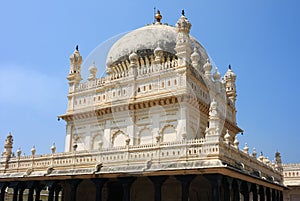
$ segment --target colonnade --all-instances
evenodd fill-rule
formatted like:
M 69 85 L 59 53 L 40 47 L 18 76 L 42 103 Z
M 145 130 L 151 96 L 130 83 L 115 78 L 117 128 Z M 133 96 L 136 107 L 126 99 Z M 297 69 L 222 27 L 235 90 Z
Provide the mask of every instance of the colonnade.
M 40 194 L 42 189 L 46 189 L 48 194 L 47 199 L 49 201 L 80 201 L 86 199 L 77 194 L 78 186 L 82 181 L 87 180 L 91 181 L 94 186 L 95 192 L 93 196 L 95 201 L 101 201 L 102 199 L 103 188 L 106 183 L 108 190 L 107 201 L 131 201 L 131 187 L 137 178 L 138 177 L 120 177 L 112 181 L 119 186 L 109 184 L 113 179 L 103 178 L 79 179 L 40 181 L 24 181 L 0 182 L 0 201 L 5 201 L 6 189 L 11 187 L 13 190 L 12 201 L 23 201 L 23 193 L 27 188 L 27 201 L 40 201 Z M 209 201 L 215 201 L 283 201 L 283 194 L 281 190 L 274 189 L 227 176 L 219 174 L 207 174 L 202 175 L 210 185 L 209 189 Z M 186 201 L 190 200 L 190 185 L 197 175 L 176 175 L 175 178 L 180 183 L 181 193 L 181 197 L 177 200 Z M 162 176 L 151 176 L 147 177 L 152 183 L 154 191 L 153 201 L 162 201 L 162 187 L 164 183 L 170 176 L 166 175 Z

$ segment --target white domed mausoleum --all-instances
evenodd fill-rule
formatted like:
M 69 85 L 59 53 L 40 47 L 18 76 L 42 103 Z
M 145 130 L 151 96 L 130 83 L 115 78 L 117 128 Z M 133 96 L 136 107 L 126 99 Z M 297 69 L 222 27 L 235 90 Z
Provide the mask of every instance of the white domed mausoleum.
M 285 187 L 283 181 L 283 167 L 280 154 L 276 153 L 274 163 L 262 154 L 258 156 L 255 149 L 250 153 L 248 146 L 240 148 L 237 135 L 243 131 L 237 126 L 235 105 L 237 93 L 235 81 L 237 76 L 230 67 L 222 77 L 217 68 L 213 68 L 205 48 L 190 34 L 191 24 L 183 12 L 175 26 L 160 23 L 162 18 L 159 10 L 155 16 L 156 22 L 128 33 L 113 44 L 107 56 L 105 76 L 98 79 L 96 63 L 91 65 L 88 79 L 83 82 L 81 74 L 82 57 L 77 46 L 70 58 L 70 70 L 67 78 L 69 84 L 67 113 L 58 117 L 66 122 L 65 152 L 57 154 L 55 145 L 51 146 L 51 154 L 36 155 L 34 146 L 29 156 L 22 156 L 22 150 L 13 151 L 13 136 L 8 134 L 0 164 L 0 201 L 8 200 L 19 201 L 25 200 L 32 201 L 46 200 L 51 201 L 167 201 L 250 201 L 282 201 Z

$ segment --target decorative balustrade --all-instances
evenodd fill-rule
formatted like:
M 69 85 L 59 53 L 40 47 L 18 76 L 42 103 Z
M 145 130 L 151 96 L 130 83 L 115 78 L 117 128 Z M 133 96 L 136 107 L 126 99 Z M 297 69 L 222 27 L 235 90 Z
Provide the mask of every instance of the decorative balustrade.
M 75 88 L 76 92 L 84 91 L 86 90 L 95 88 L 100 86 L 104 86 L 106 81 L 106 78 L 104 77 L 100 77 L 102 78 L 97 78 L 93 80 L 82 83 L 79 83 Z
M 23 173 L 28 171 L 28 169 L 32 169 L 35 171 L 47 171 L 47 168 L 52 167 L 55 169 L 61 169 L 61 170 L 73 168 L 93 168 L 98 164 L 102 163 L 104 166 L 112 168 L 124 166 L 139 165 L 143 166 L 150 161 L 157 164 L 170 164 L 191 161 L 189 162 L 214 159 L 219 159 L 229 165 L 250 173 L 256 170 L 255 167 L 265 175 L 272 175 L 276 180 L 280 180 L 280 172 L 274 167 L 238 149 L 232 145 L 221 142 L 209 142 L 205 139 L 192 139 L 173 142 L 159 142 L 155 144 L 135 145 L 129 145 L 121 147 L 115 147 L 103 149 L 88 151 L 87 150 L 62 153 L 58 153 L 15 157 L 11 158 L 8 162 L 8 166 L 5 166 L 6 162 L 3 160 L 0 167 L 0 172 L 7 172 L 11 173 L 18 172 Z M 239 159 L 239 165 L 236 164 L 237 159 Z

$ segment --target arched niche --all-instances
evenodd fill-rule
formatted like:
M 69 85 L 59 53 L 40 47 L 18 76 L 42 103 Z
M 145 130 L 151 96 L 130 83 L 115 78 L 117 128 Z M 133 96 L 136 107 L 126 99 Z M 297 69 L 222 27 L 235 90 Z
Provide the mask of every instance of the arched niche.
M 116 131 L 112 136 L 112 143 L 113 147 L 117 147 L 124 146 L 126 145 L 126 141 L 128 138 L 128 136 L 123 132 L 119 130 L 120 131 Z
M 177 139 L 177 133 L 175 127 L 172 125 L 167 125 L 162 129 L 161 134 L 162 132 L 162 141 L 165 142 L 169 142 L 176 141 Z
M 151 129 L 145 128 L 141 130 L 139 134 L 139 144 L 152 144 L 153 142 L 153 136 L 150 130 Z
M 102 135 L 103 137 L 102 133 L 97 133 L 93 135 L 91 139 L 91 150 L 95 150 L 101 148 L 103 143 L 102 140 Z

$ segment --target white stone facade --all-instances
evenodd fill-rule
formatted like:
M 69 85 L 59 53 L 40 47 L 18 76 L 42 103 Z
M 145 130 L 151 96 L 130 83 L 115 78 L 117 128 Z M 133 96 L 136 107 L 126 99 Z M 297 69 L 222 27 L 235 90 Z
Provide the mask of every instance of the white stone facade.
M 191 25 L 183 14 L 174 27 L 157 23 L 133 31 L 124 36 L 112 46 L 107 57 L 106 77 L 95 78 L 97 70 L 94 64 L 89 68 L 90 76 L 86 82 L 81 82 L 80 67 L 82 60 L 78 49 L 70 56 L 71 64 L 68 78 L 70 87 L 69 92 L 67 113 L 61 117 L 67 121 L 67 130 L 65 152 L 72 151 L 72 146 L 76 144 L 76 150 L 91 150 L 129 145 L 153 144 L 158 141 L 165 142 L 174 142 L 186 139 L 204 139 L 209 125 L 208 109 L 211 101 L 215 99 L 218 105 L 220 123 L 214 129 L 219 129 L 219 136 L 224 136 L 227 129 L 232 142 L 237 133 L 243 131 L 237 127 L 235 103 L 236 92 L 235 83 L 235 75 L 230 68 L 221 82 L 221 76 L 217 69 L 212 75 L 212 66 L 205 50 L 196 39 L 189 35 Z

